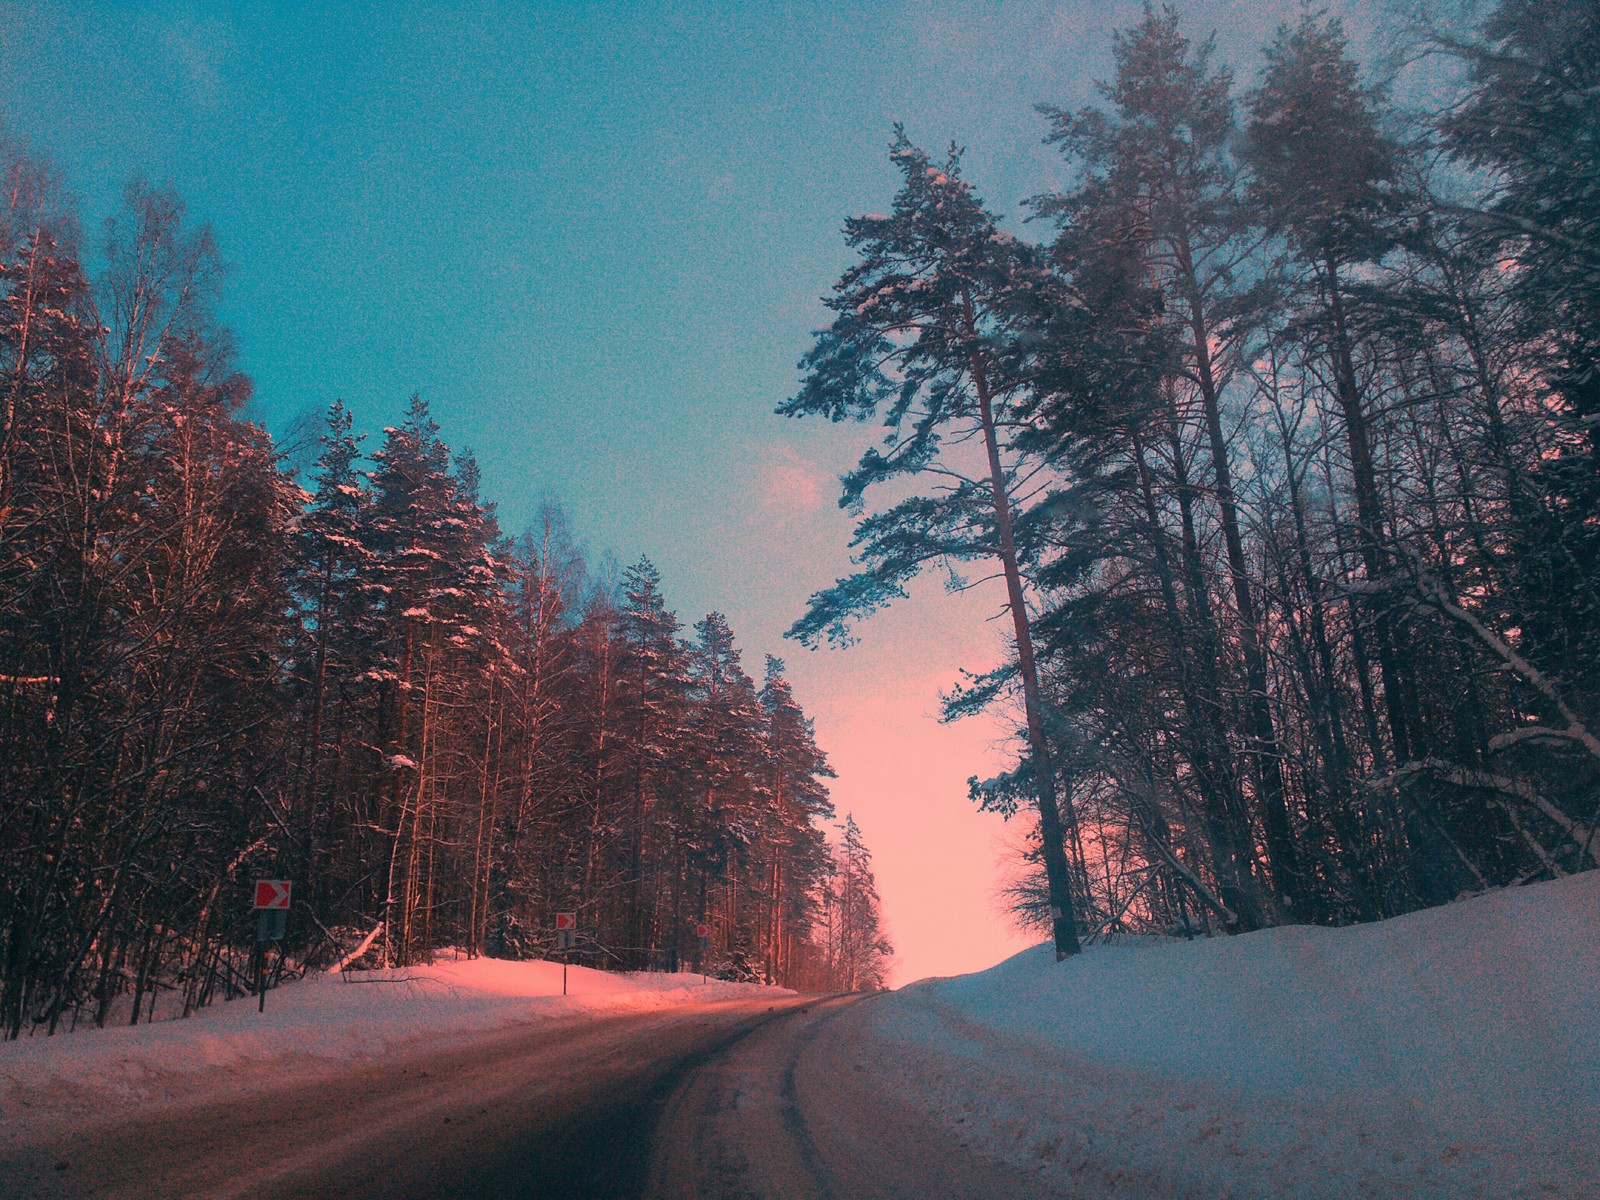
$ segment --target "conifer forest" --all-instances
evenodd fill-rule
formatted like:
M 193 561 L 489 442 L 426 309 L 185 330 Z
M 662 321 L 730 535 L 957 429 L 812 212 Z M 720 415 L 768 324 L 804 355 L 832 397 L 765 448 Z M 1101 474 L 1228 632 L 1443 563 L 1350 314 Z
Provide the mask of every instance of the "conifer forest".
M 1402 93 L 1353 56 L 1338 20 L 1309 13 L 1232 72 L 1175 8 L 1153 6 L 1113 39 L 1113 69 L 1088 108 L 1040 107 L 1033 121 L 1070 181 L 1003 215 L 985 203 L 957 148 L 926 150 L 897 128 L 889 152 L 900 183 L 887 212 L 844 222 L 851 257 L 781 416 L 865 423 L 867 448 L 841 482 L 858 570 L 794 606 L 800 644 L 842 643 L 926 569 L 1003 589 L 1007 660 L 950 687 L 945 718 L 995 709 L 1016 728 L 1014 769 L 971 784 L 971 800 L 1032 830 L 1011 890 L 1017 920 L 1051 935 L 1059 958 L 1120 934 L 1221 935 L 1287 923 L 1363 923 L 1600 863 L 1600 8 L 1588 0 L 1503 0 L 1468 34 L 1418 27 L 1415 51 L 1434 83 Z M 456 452 L 420 397 L 395 428 L 363 432 L 341 402 L 298 457 L 246 416 L 253 388 L 215 311 L 225 251 L 173 191 L 133 181 L 103 233 L 86 234 L 57 170 L 24 146 L 5 143 L 0 211 L 0 1028 L 7 1038 L 150 1014 L 159 994 L 191 1010 L 250 987 L 253 879 L 291 879 L 295 901 L 267 971 L 419 964 L 443 949 L 523 959 L 552 954 L 554 914 L 578 913 L 577 962 L 616 969 L 688 969 L 814 991 L 883 987 L 891 955 L 864 836 L 829 800 L 831 770 L 777 657 L 751 672 L 723 615 L 681 622 L 648 558 L 619 571 L 588 558 L 555 503 L 526 529 L 503 529 L 471 455 Z
M 470 456 L 453 455 L 421 399 L 370 448 L 334 402 L 312 468 L 297 481 L 264 431 L 239 415 L 252 387 L 208 313 L 218 251 L 172 195 L 135 184 L 108 230 L 103 278 L 88 283 L 71 211 L 61 208 L 50 169 L 14 152 L 5 165 L 0 472 L 0 1024 L 9 1038 L 33 1030 L 153 1010 L 157 992 L 181 992 L 183 1012 L 250 986 L 253 879 L 286 878 L 295 888 L 287 938 L 271 968 L 421 962 L 441 946 L 516 958 L 549 951 L 555 911 L 579 914 L 578 963 L 618 969 L 688 969 L 815 988 L 882 986 L 886 957 L 868 851 L 852 821 L 830 846 L 829 767 L 775 657 L 755 684 L 720 613 L 683 630 L 648 559 L 613 577 L 587 567 L 558 507 L 515 538 L 501 531 Z
M 1005 582 L 1011 657 L 998 670 L 969 676 L 944 697 L 950 718 L 998 703 L 1015 716 L 1022 753 L 1010 774 L 972 782 L 972 799 L 989 809 L 1035 813 L 1039 831 L 1011 889 L 1020 915 L 1052 933 L 1061 958 L 1092 937 L 1372 921 L 1493 887 L 1591 869 L 1600 857 L 1600 116 L 1600 7 L 1566 0 L 1504 0 L 1470 36 L 1412 23 L 1414 57 L 1435 71 L 1420 100 L 1401 105 L 1351 54 L 1339 21 L 1314 13 L 1281 28 L 1239 83 L 1172 7 L 1153 8 L 1114 39 L 1114 69 L 1091 107 L 1040 107 L 1041 136 L 1061 152 L 1070 185 L 1029 201 L 1024 238 L 1007 232 L 962 171 L 961 149 L 930 154 L 900 133 L 890 153 L 903 181 L 889 213 L 851 218 L 845 234 L 856 260 L 839 281 L 787 415 L 882 423 L 885 435 L 844 479 L 842 503 L 857 513 L 857 573 L 816 594 L 793 632 L 805 641 L 841 640 L 929 564 Z

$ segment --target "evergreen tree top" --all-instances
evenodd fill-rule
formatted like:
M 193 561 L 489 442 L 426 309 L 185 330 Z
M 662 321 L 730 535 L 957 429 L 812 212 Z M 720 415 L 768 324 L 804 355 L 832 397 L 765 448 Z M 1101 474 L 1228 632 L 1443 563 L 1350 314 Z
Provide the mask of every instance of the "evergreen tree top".
M 1241 150 L 1251 170 L 1250 192 L 1265 225 L 1286 233 L 1310 256 L 1346 261 L 1375 258 L 1388 242 L 1384 222 L 1398 207 L 1397 183 L 1400 146 L 1380 128 L 1381 88 L 1363 84 L 1358 64 L 1350 57 L 1340 20 L 1308 15 L 1295 25 L 1282 25 L 1265 52 L 1266 66 L 1259 85 L 1245 97 L 1250 116 Z

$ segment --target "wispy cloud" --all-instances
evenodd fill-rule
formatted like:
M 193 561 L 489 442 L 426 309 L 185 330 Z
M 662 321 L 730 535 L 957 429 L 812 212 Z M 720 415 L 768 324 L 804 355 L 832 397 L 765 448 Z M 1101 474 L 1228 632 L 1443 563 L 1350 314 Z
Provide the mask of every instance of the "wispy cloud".
M 162 31 L 162 40 L 178 86 L 195 107 L 206 110 L 214 109 L 223 101 L 225 88 L 224 69 L 235 47 L 234 31 L 226 21 L 213 19 L 200 21 L 180 19 Z
M 760 508 L 767 513 L 808 515 L 819 511 L 831 494 L 833 483 L 831 476 L 821 467 L 788 446 L 778 445 L 769 448 L 758 478 Z

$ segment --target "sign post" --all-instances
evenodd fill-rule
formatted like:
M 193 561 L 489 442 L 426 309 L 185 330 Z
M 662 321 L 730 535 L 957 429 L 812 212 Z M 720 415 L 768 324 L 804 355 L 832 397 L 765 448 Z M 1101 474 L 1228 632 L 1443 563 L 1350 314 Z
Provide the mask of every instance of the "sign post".
M 556 946 L 562 951 L 563 975 L 563 996 L 567 996 L 567 982 L 569 953 L 575 944 L 577 932 L 577 914 L 573 912 L 557 912 L 555 916 Z
M 711 929 L 710 924 L 696 924 L 696 933 L 698 949 L 698 955 L 702 971 L 703 984 L 708 985 L 709 980 L 705 970 L 705 956 L 710 947 Z
M 256 948 L 257 968 L 258 1012 L 264 1012 L 266 988 L 265 983 L 265 963 L 267 942 L 282 940 L 286 933 L 287 913 L 290 906 L 291 884 L 289 880 L 256 880 L 253 907 L 257 914 Z

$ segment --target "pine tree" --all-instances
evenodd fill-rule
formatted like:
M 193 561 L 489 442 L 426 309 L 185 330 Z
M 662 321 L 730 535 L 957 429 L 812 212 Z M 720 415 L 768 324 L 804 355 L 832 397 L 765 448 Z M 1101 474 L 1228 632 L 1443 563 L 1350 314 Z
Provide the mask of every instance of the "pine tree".
M 846 223 L 846 242 L 861 255 L 827 300 L 836 317 L 800 365 L 807 374 L 800 393 L 777 410 L 783 415 L 865 420 L 882 412 L 886 432 L 883 449 L 871 447 L 845 480 L 841 506 L 861 512 L 869 488 L 921 476 L 934 487 L 860 521 L 854 541 L 866 569 L 815 595 L 790 634 L 811 645 L 822 636 L 845 641 L 849 622 L 904 595 L 904 584 L 930 562 L 995 561 L 1005 578 L 1055 917 L 1056 952 L 1062 958 L 1079 951 L 1068 864 L 1061 848 L 1063 824 L 1071 825 L 1070 792 L 1060 792 L 1032 638 L 1026 586 L 1016 537 L 1015 493 L 1024 470 L 1008 440 L 1026 379 L 1017 372 L 1017 313 L 1042 303 L 1034 293 L 1049 283 L 1036 255 L 1004 233 L 961 177 L 958 151 L 937 166 L 898 129 L 890 155 L 904 178 L 890 215 L 853 218 Z M 969 474 L 960 450 L 970 439 L 981 448 L 981 460 Z
M 1244 545 L 1232 455 L 1224 427 L 1223 402 L 1258 300 L 1246 267 L 1252 244 L 1228 147 L 1234 131 L 1229 72 L 1211 67 L 1212 42 L 1194 48 L 1181 33 L 1176 9 L 1147 9 L 1140 24 L 1113 39 L 1118 74 L 1103 90 L 1114 112 L 1090 109 L 1075 115 L 1047 108 L 1054 141 L 1088 174 L 1074 193 L 1036 204 L 1066 224 L 1125 230 L 1136 242 L 1137 268 L 1160 297 L 1170 322 L 1165 387 L 1173 399 L 1172 426 L 1187 425 L 1186 412 L 1198 406 L 1211 472 L 1210 492 L 1224 547 L 1236 636 L 1245 676 L 1245 731 L 1278 903 L 1288 913 L 1303 896 L 1269 693 L 1263 628 Z M 1218 796 L 1233 855 L 1248 863 L 1253 843 L 1230 787 L 1218 784 Z M 1203 641 L 1200 666 L 1225 654 L 1219 618 L 1203 603 L 1194 611 Z M 1211 591 L 1197 552 L 1183 559 L 1195 567 L 1191 588 L 1197 598 Z M 1246 886 L 1241 869 L 1234 869 L 1236 891 Z
M 1245 131 L 1244 154 L 1251 171 L 1250 191 L 1266 227 L 1285 234 L 1311 275 L 1326 324 L 1324 335 L 1349 452 L 1349 470 L 1356 508 L 1356 539 L 1368 582 L 1378 589 L 1389 585 L 1391 557 L 1370 413 L 1359 382 L 1349 308 L 1349 270 L 1379 258 L 1394 242 L 1394 219 L 1404 203 L 1396 187 L 1400 171 L 1401 147 L 1380 128 L 1378 91 L 1362 84 L 1338 20 L 1307 16 L 1296 27 L 1283 26 L 1266 52 L 1267 64 L 1260 86 L 1249 95 L 1250 120 Z M 1373 619 L 1392 753 L 1402 763 L 1418 751 L 1405 699 L 1404 665 L 1390 605 L 1375 601 Z
M 1560 406 L 1563 428 L 1527 483 L 1550 496 L 1551 503 L 1536 512 L 1524 501 L 1518 516 L 1522 573 L 1524 650 L 1547 671 L 1567 675 L 1576 694 L 1592 694 L 1598 676 L 1583 665 L 1595 663 L 1600 630 L 1600 544 L 1591 515 L 1600 507 L 1600 245 L 1600 154 L 1600 123 L 1592 97 L 1600 79 L 1600 15 L 1592 5 L 1533 0 L 1503 0 L 1483 24 L 1477 40 L 1442 39 L 1446 49 L 1470 66 L 1466 96 L 1443 116 L 1441 131 L 1453 158 L 1489 173 L 1483 203 L 1456 209 L 1487 262 L 1514 261 L 1510 279 L 1522 356 L 1547 378 Z
M 641 968 L 648 966 L 661 913 L 657 911 L 663 880 L 660 873 L 672 867 L 668 860 L 683 835 L 687 814 L 683 806 L 682 761 L 688 667 L 686 653 L 677 636 L 681 625 L 661 594 L 659 572 L 646 557 L 625 571 L 617 625 L 620 639 L 616 688 L 620 741 L 629 807 L 625 824 L 628 840 L 628 944 Z
M 375 745 L 382 746 L 383 826 L 391 843 L 382 900 L 388 960 L 403 964 L 429 952 L 432 942 L 434 867 L 447 825 L 453 817 L 448 759 L 438 751 L 451 741 L 453 719 L 464 710 L 458 698 L 472 671 L 503 657 L 503 650 L 482 636 L 499 625 L 491 613 L 496 598 L 498 567 L 491 548 L 499 536 L 491 514 L 478 503 L 472 469 L 452 476 L 450 454 L 424 401 L 414 396 L 405 424 L 386 431 L 385 445 L 378 454 L 368 539 L 378 566 L 382 665 L 375 673 L 387 691 Z
M 303 869 L 320 880 L 318 843 L 329 815 L 325 787 L 340 795 L 339 779 L 328 780 L 324 775 L 330 731 L 336 774 L 340 765 L 338 753 L 350 731 L 357 679 L 370 664 L 363 659 L 373 635 L 371 612 L 377 603 L 374 556 L 362 537 L 370 517 L 371 496 L 360 468 L 360 437 L 352 433 L 352 417 L 341 401 L 330 406 L 315 471 L 316 488 L 298 530 L 297 594 L 303 621 L 299 668 L 304 716 L 296 754 L 300 787 L 296 803 Z M 326 879 L 331 886 L 344 886 L 341 880 Z
M 835 775 L 815 741 L 813 725 L 796 701 L 782 661 L 770 655 L 766 657 L 764 681 L 758 699 L 765 719 L 760 784 L 764 795 L 766 830 L 759 843 L 769 856 L 763 866 L 763 878 L 771 880 L 762 902 L 768 907 L 761 940 L 767 978 L 776 981 L 791 980 L 796 964 L 796 940 L 804 938 L 816 915 L 815 898 L 826 877 L 830 863 L 822 825 L 834 815 L 825 780 Z
M 758 787 L 762 770 L 761 713 L 754 684 L 744 670 L 729 622 L 715 611 L 696 624 L 688 658 L 689 702 L 686 730 L 696 766 L 692 786 L 693 806 L 686 814 L 679 834 L 700 878 L 698 907 L 703 918 L 713 917 L 740 976 L 756 972 L 751 958 L 761 941 L 760 885 L 757 876 L 764 816 Z M 684 872 L 674 871 L 674 898 L 682 893 L 677 880 Z M 678 905 L 674 905 L 674 927 L 682 921 Z
M 840 829 L 840 841 L 836 853 L 836 874 L 832 883 L 833 965 L 835 985 L 845 991 L 871 991 L 885 988 L 893 947 L 883 931 L 879 899 L 871 866 L 871 854 L 852 815 L 848 814 Z

